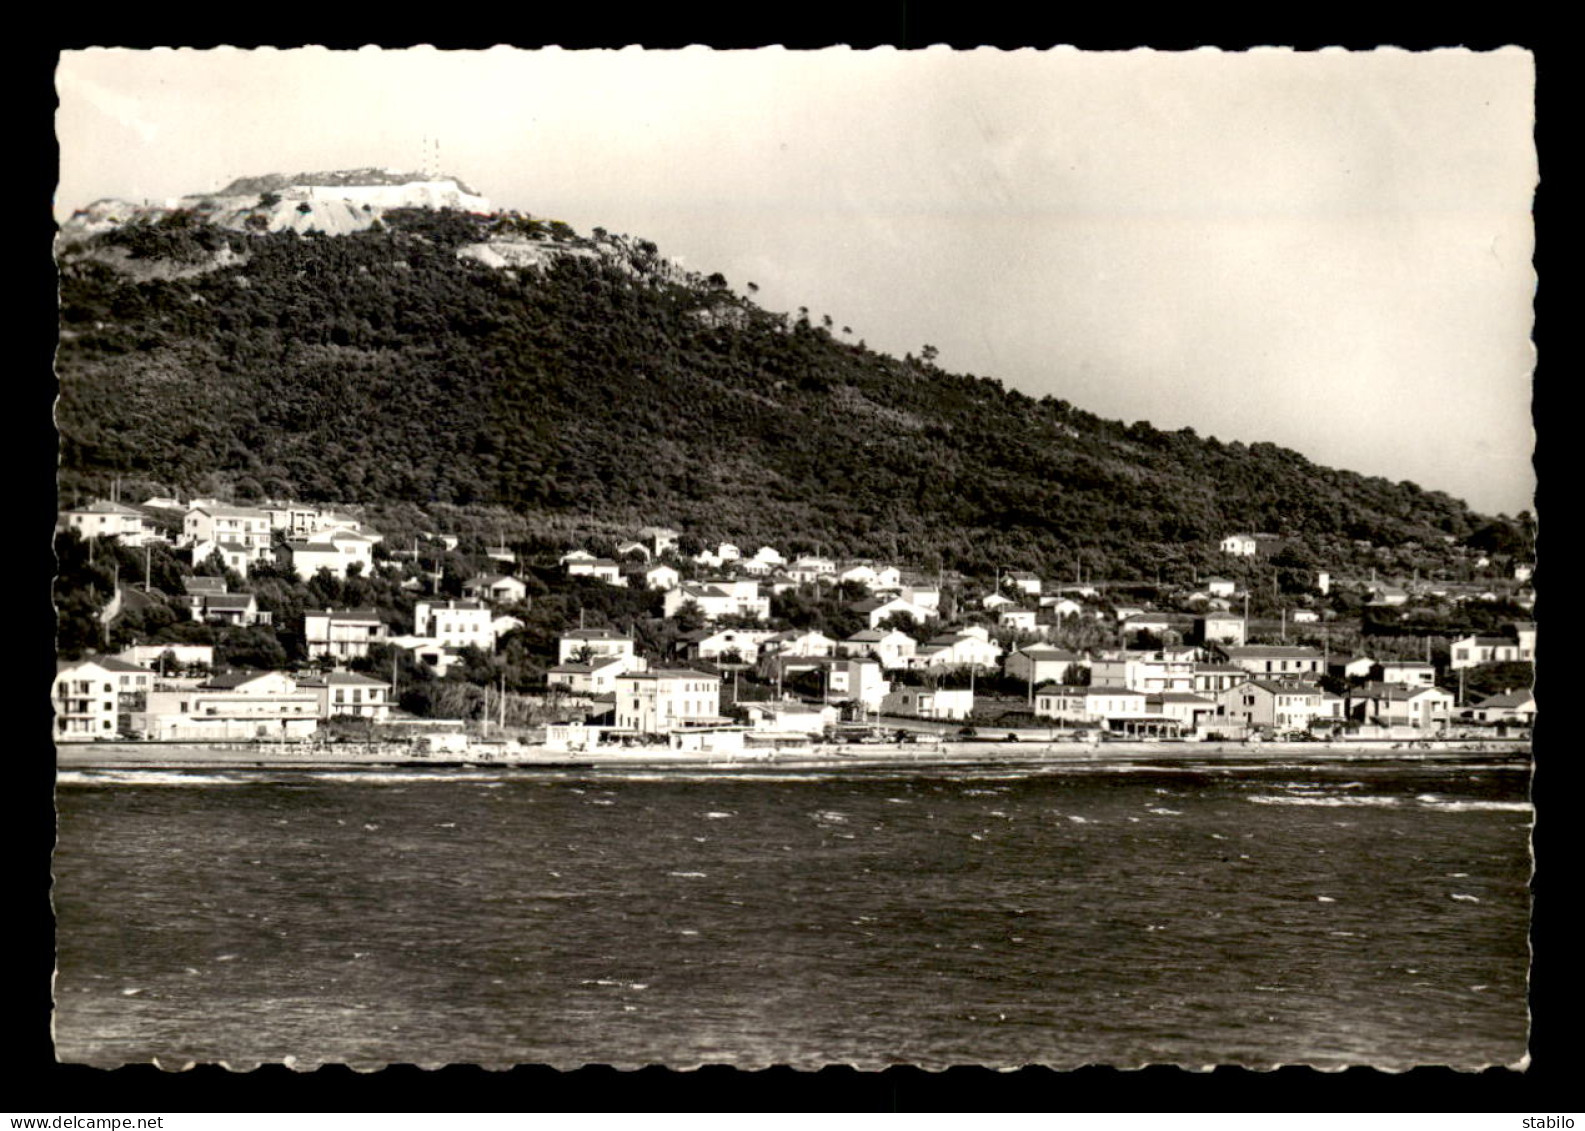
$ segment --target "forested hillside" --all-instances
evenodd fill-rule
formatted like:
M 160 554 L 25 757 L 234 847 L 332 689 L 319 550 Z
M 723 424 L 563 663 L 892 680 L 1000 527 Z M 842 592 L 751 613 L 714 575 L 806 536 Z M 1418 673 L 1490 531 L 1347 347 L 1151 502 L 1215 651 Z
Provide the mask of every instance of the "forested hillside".
M 494 505 L 531 518 L 609 525 L 656 523 L 744 543 L 823 545 L 827 552 L 881 553 L 973 571 L 1009 565 L 1063 572 L 1081 549 L 1090 568 L 1134 572 L 1205 559 L 1221 536 L 1239 530 L 1272 531 L 1334 561 L 1358 540 L 1389 544 L 1513 536 L 1444 494 L 1316 466 L 1294 452 L 1103 420 L 1053 397 L 1036 400 L 989 379 L 941 371 L 929 347 L 901 360 L 874 352 L 820 316 L 771 314 L 712 278 L 681 273 L 646 242 L 549 230 L 529 220 L 413 210 L 388 214 L 373 230 L 340 237 L 222 233 L 187 212 L 81 239 L 65 234 L 60 250 L 63 333 L 58 363 L 63 495 L 104 493 L 114 475 L 230 497 Z M 544 247 L 543 266 L 489 267 L 456 251 L 494 239 Z

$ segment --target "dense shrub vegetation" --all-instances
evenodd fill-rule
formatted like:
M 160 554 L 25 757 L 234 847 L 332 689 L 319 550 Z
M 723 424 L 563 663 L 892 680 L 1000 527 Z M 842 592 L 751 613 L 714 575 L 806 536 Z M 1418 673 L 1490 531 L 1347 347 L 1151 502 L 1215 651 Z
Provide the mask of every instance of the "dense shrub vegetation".
M 1236 529 L 1278 532 L 1319 561 L 1347 560 L 1359 540 L 1393 546 L 1481 537 L 1496 550 L 1526 541 L 1517 522 L 1490 522 L 1444 494 L 1316 466 L 1294 452 L 1103 420 L 1049 396 L 1037 400 L 986 378 L 940 371 L 930 348 L 900 361 L 848 342 L 825 321 L 771 314 L 711 279 L 679 273 L 646 241 L 556 239 L 575 251 L 540 269 L 492 269 L 455 255 L 458 245 L 506 232 L 498 221 L 450 212 L 391 212 L 380 229 L 338 238 L 221 233 L 190 217 L 84 239 L 62 258 L 61 440 L 64 490 L 101 494 L 116 474 L 235 496 L 503 508 L 537 522 L 663 523 L 709 538 L 877 554 L 976 573 L 1009 565 L 1067 574 L 1081 551 L 1088 571 L 1138 576 L 1215 560 L 1215 540 Z M 178 278 L 150 277 L 131 268 L 151 256 L 199 263 L 228 248 L 243 260 Z M 111 243 L 134 257 L 119 266 L 102 254 Z

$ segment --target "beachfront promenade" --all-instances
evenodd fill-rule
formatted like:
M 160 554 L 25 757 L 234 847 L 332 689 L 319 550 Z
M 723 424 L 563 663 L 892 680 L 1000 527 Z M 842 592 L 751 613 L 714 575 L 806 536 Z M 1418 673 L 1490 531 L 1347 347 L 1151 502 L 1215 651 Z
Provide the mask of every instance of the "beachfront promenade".
M 141 743 L 64 744 L 57 747 L 57 765 L 60 770 L 303 769 L 466 766 L 565 769 L 669 768 L 680 770 L 822 770 L 967 768 L 1026 768 L 1194 762 L 1239 765 L 1271 763 L 1438 762 L 1529 756 L 1528 742 L 1493 740 L 1474 741 L 1366 741 L 1336 744 L 1297 742 L 1232 743 L 1210 742 L 957 742 L 890 745 L 822 745 L 806 749 L 752 750 L 728 754 L 628 747 L 595 752 L 554 750 L 531 746 L 477 747 L 462 753 L 422 753 L 390 745 L 338 744 L 237 744 L 209 746 Z

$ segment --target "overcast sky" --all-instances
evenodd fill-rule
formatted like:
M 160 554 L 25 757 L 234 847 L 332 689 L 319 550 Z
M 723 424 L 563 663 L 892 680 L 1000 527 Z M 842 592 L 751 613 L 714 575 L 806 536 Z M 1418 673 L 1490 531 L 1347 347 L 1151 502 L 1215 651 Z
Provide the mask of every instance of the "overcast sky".
M 943 368 L 992 376 L 1034 395 L 1050 393 L 1100 415 L 1251 442 L 1270 439 L 1324 463 L 1449 491 L 1487 512 L 1529 510 L 1534 490 L 1530 405 L 1534 155 L 1532 57 L 1523 51 L 1324 53 L 867 52 L 716 52 L 696 47 L 679 52 L 69 51 L 57 71 L 61 165 L 57 218 L 99 197 L 159 198 L 218 188 L 239 175 L 369 166 L 424 168 L 426 139 L 439 139 L 441 166 L 502 207 L 649 238 L 691 268 L 758 285 L 763 306 L 828 315 L 874 347 L 899 355 L 933 343 Z

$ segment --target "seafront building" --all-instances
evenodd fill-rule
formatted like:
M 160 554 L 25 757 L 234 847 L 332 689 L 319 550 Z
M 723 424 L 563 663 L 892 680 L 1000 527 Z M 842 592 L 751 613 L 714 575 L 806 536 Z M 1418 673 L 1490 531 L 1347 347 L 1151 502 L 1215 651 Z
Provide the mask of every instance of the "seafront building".
M 617 727 L 642 735 L 668 735 L 680 729 L 726 724 L 732 721 L 720 714 L 721 678 L 706 673 L 685 669 L 648 672 L 625 672 L 616 678 L 615 722 Z

